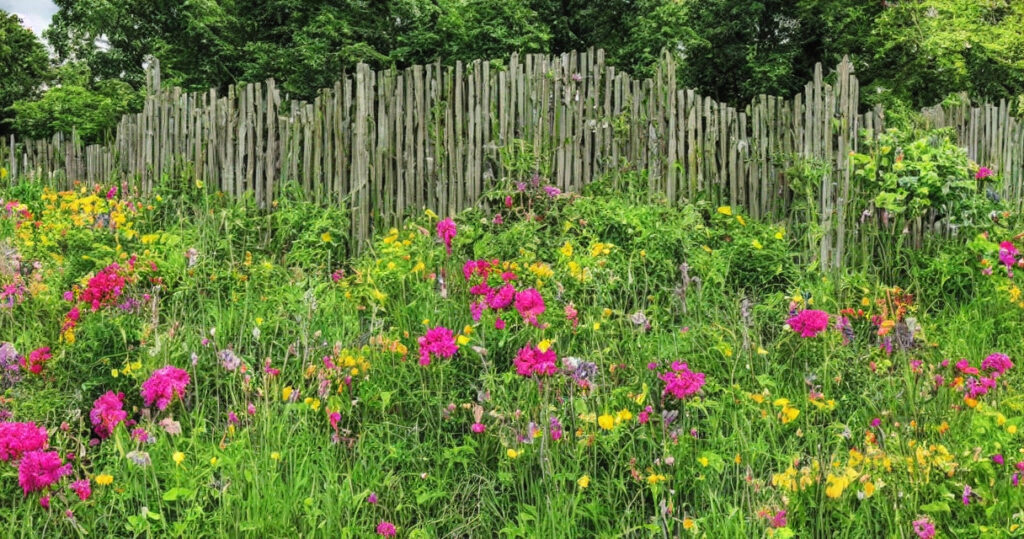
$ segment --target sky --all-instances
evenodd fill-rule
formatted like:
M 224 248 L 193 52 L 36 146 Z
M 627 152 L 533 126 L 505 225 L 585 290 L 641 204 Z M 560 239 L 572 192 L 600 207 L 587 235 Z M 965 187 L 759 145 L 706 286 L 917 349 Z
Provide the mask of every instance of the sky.
M 53 15 L 58 9 L 51 0 L 0 0 L 0 10 L 19 15 L 25 25 L 38 35 L 48 26 Z

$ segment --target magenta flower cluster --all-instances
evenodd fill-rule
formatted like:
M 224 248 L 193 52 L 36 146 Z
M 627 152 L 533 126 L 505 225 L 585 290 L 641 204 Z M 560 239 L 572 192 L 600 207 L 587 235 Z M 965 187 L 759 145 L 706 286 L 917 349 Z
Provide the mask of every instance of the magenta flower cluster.
M 173 366 L 167 365 L 153 372 L 151 376 L 142 384 L 141 391 L 145 406 L 151 406 L 155 404 L 158 410 L 163 410 L 176 398 L 183 399 L 190 380 L 188 373 L 184 370 Z
M 90 412 L 90 418 L 95 432 L 100 439 L 105 439 L 110 436 L 116 426 L 126 419 L 127 414 L 123 409 L 124 393 L 116 393 L 109 391 L 95 400 L 92 410 Z
M 71 473 L 71 464 L 64 464 L 57 451 L 30 451 L 23 455 L 19 464 L 19 484 L 26 495 L 31 492 L 42 490 L 58 481 L 63 477 Z
M 438 222 L 436 230 L 438 238 L 444 243 L 447 254 L 451 255 L 451 249 L 452 241 L 457 233 L 457 229 L 453 220 L 449 217 Z
M 428 330 L 425 335 L 418 339 L 419 351 L 419 364 L 425 366 L 431 363 L 432 358 L 445 359 L 452 357 L 458 350 L 458 345 L 457 345 L 452 331 L 445 327 L 439 326 Z
M 1 422 L 0 427 L 0 461 L 6 462 L 19 460 L 23 454 L 44 449 L 48 442 L 48 435 L 45 428 L 36 426 L 34 422 Z
M 705 374 L 691 371 L 685 362 L 674 361 L 671 365 L 671 370 L 663 373 L 658 377 L 666 384 L 662 395 L 671 395 L 677 399 L 684 399 L 700 391 L 705 382 Z
M 789 318 L 786 323 L 789 327 L 803 338 L 810 338 L 816 336 L 825 330 L 828 326 L 829 314 L 819 310 L 804 310 Z
M 526 377 L 535 376 L 551 376 L 558 373 L 557 362 L 557 358 L 555 352 L 549 348 L 543 352 L 538 348 L 528 345 L 518 351 L 513 363 L 518 375 Z

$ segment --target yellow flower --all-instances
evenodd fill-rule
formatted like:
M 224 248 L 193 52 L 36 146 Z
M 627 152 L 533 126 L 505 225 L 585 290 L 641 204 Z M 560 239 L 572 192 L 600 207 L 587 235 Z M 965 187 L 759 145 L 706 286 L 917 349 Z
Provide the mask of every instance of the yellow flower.
M 279 452 L 275 451 L 271 453 L 270 458 L 275 461 L 279 461 L 281 457 Z
M 794 420 L 798 417 L 800 413 L 799 409 L 786 405 L 788 406 L 784 406 L 780 413 L 780 418 L 783 424 L 790 422 Z
M 657 484 L 659 482 L 663 482 L 667 480 L 666 476 L 662 474 L 657 474 L 653 473 L 649 475 L 646 479 L 648 484 L 653 485 Z
M 702 466 L 703 467 L 707 467 L 709 464 L 709 459 L 706 457 L 701 457 L 697 459 L 698 461 Z
M 694 528 L 695 526 L 695 522 L 693 519 L 689 518 L 684 518 L 683 522 L 683 526 L 685 530 L 690 530 Z
M 464 335 L 459 335 L 457 338 L 457 342 L 460 346 L 464 346 L 468 344 L 470 341 L 469 337 L 468 337 Z
M 204 182 L 201 180 L 196 180 L 195 183 L 196 187 L 199 188 L 203 188 L 204 186 Z
M 782 240 L 784 236 L 785 232 L 785 228 L 780 228 L 774 235 L 775 239 Z
M 594 244 L 591 248 L 591 256 L 596 257 L 610 254 L 610 252 L 612 245 L 600 242 Z
M 331 242 L 332 238 L 329 232 L 325 232 L 320 236 L 322 241 L 322 242 L 327 243 Z
M 506 454 L 509 459 L 515 459 L 519 457 L 522 453 L 523 452 L 512 448 L 508 448 L 506 451 Z
M 288 386 L 282 389 L 282 400 L 287 401 L 289 400 L 294 390 L 291 386 Z
M 216 457 L 212 457 L 209 462 L 210 462 L 210 464 L 214 466 L 217 464 L 218 460 L 218 458 Z
M 1013 435 L 1017 433 L 1017 426 L 1015 425 L 1010 425 L 1006 429 L 1009 434 Z
M 570 242 L 566 241 L 565 243 L 559 250 L 562 255 L 566 257 L 571 257 L 573 254 L 573 248 Z
M 106 486 L 112 484 L 113 480 L 112 476 L 106 473 L 95 476 L 95 481 L 98 485 L 102 486 Z
M 593 325 L 593 330 L 595 331 L 599 331 L 601 327 L 601 325 L 599 322 L 595 322 Z
M 752 245 L 755 249 L 759 249 L 757 250 L 763 249 L 763 245 L 756 239 L 752 240 Z
M 718 213 L 723 215 L 730 216 L 733 214 L 730 206 L 720 206 L 717 210 Z
M 617 413 L 617 422 L 625 422 L 631 420 L 633 416 L 631 412 L 627 409 L 623 409 Z
M 577 481 L 578 486 L 582 489 L 586 489 L 588 487 L 590 483 L 590 479 L 589 475 L 582 475 Z
M 870 481 L 865 481 L 863 490 L 866 498 L 872 497 L 876 489 L 876 487 L 874 483 Z
M 742 463 L 742 459 L 740 454 L 736 454 L 733 459 L 735 464 L 737 464 L 737 465 Z
M 598 419 L 598 423 L 600 427 L 605 430 L 611 430 L 614 426 L 614 417 L 608 414 L 602 414 Z
M 178 451 L 174 453 L 173 452 L 172 458 L 176 465 L 180 465 L 184 460 L 186 455 L 182 452 Z
M 548 339 L 544 339 L 538 343 L 537 348 L 540 352 L 545 353 L 551 348 L 552 342 Z

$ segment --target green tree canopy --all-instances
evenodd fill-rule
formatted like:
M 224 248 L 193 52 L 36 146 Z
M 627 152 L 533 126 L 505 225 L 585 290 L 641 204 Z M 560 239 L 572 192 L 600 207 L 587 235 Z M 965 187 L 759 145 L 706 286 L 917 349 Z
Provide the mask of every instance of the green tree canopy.
M 23 26 L 19 17 L 0 10 L 0 134 L 5 135 L 11 132 L 9 122 L 13 114 L 9 108 L 17 100 L 35 96 L 49 76 L 49 62 L 46 49 L 31 30 Z

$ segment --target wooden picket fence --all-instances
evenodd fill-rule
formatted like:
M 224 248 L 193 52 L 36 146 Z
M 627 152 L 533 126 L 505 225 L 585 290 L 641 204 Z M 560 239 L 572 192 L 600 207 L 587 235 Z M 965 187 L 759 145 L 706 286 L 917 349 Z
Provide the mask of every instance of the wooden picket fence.
M 859 83 L 848 60 L 842 61 L 829 85 L 819 64 L 803 92 L 789 98 L 760 95 L 742 110 L 676 86 L 674 61 L 668 55 L 652 79 L 636 79 L 606 63 L 603 50 L 556 55 L 512 55 L 503 69 L 486 62 L 419 65 L 405 69 L 374 71 L 362 64 L 309 102 L 286 100 L 273 80 L 229 88 L 225 96 L 216 92 L 190 93 L 160 86 L 159 63 L 150 72 L 144 110 L 123 117 L 110 144 L 84 146 L 74 134 L 33 141 L 5 141 L 6 166 L 14 176 L 68 185 L 79 179 L 87 182 L 132 181 L 149 191 L 163 175 L 189 174 L 230 195 L 250 192 L 267 207 L 284 181 L 296 181 L 317 201 L 350 205 L 352 215 L 351 244 L 360 247 L 376 227 L 393 225 L 406 215 L 428 208 L 447 215 L 477 204 L 494 181 L 507 175 L 500 153 L 520 140 L 537 152 L 535 167 L 563 190 L 577 190 L 594 179 L 628 166 L 646 172 L 650 189 L 675 202 L 704 198 L 716 204 L 742 207 L 754 218 L 789 219 L 793 196 L 786 173 L 798 160 L 824 163 L 816 209 L 822 235 L 818 257 L 825 268 L 843 263 L 844 243 L 854 241 L 861 208 L 854 208 L 849 153 L 859 149 L 862 129 L 877 133 L 885 126 L 882 108 L 859 113 Z M 924 111 L 934 125 L 954 127 L 972 158 L 1004 175 L 1003 194 L 1020 200 L 1024 180 L 1022 123 L 1008 115 L 1006 103 L 981 107 L 938 107 Z

